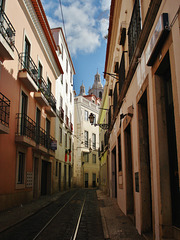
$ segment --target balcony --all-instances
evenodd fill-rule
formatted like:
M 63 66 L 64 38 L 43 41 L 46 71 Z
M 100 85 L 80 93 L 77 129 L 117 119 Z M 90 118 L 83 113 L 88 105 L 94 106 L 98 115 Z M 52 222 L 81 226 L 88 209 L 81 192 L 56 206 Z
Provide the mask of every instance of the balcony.
M 66 128 L 69 128 L 69 119 L 67 115 L 65 117 L 65 122 Z
M 13 60 L 14 58 L 14 53 L 15 35 L 15 30 L 7 16 L 2 8 L 0 8 L 0 57 L 3 61 L 6 60 Z
M 60 107 L 59 110 L 59 117 L 62 122 L 64 121 L 64 111 L 62 107 Z
M 139 0 L 135 0 L 134 6 L 130 23 L 128 31 L 128 39 L 129 57 L 129 65 L 131 62 L 131 60 L 133 56 L 141 31 L 141 18 L 140 9 Z
M 39 91 L 34 93 L 34 97 L 36 100 L 40 105 L 40 106 L 44 107 L 49 106 L 48 97 L 47 98 L 48 94 L 47 85 L 42 77 L 39 79 L 38 80 Z
M 9 125 L 10 109 L 10 100 L 1 93 L 0 94 L 0 134 L 8 134 L 9 132 Z
M 16 115 L 16 121 L 17 127 L 15 139 L 16 142 L 24 145 L 28 147 L 35 147 L 36 145 L 36 123 L 29 117 L 26 114 L 18 113 Z
M 20 80 L 26 87 L 30 92 L 37 92 L 38 90 L 38 69 L 31 57 L 25 53 L 21 53 L 19 57 L 20 62 L 21 66 L 21 71 L 20 69 L 19 74 L 18 76 Z
M 36 149 L 45 154 L 52 155 L 50 156 L 55 156 L 55 151 L 57 148 L 57 146 L 55 150 L 54 143 L 57 141 L 47 133 L 43 128 L 39 127 L 37 127 L 36 130 L 36 145 L 37 143 Z

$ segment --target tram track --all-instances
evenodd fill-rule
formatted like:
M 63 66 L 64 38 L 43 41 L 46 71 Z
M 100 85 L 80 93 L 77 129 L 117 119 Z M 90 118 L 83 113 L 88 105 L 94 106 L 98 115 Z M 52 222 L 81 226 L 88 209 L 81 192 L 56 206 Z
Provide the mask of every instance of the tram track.
M 88 236 L 95 234 L 94 233 L 94 229 L 91 229 L 91 225 L 93 228 L 98 227 L 100 216 L 99 219 L 96 215 L 97 210 L 96 197 L 95 191 L 91 190 L 82 189 L 76 190 L 69 191 L 61 196 L 61 197 L 52 203 L 37 212 L 37 213 L 12 227 L 6 231 L 0 233 L 0 239 L 5 240 L 13 239 L 14 240 L 54 240 L 58 239 L 63 240 L 77 240 L 92 239 L 96 239 L 100 240 L 105 238 L 98 237 L 98 238 Z M 98 231 L 100 232 L 99 236 L 101 236 L 101 225 Z

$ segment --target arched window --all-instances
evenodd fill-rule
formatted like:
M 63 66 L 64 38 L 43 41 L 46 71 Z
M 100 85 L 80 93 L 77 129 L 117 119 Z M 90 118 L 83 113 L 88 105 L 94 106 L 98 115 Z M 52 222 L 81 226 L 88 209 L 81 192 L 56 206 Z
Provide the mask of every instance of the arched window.
M 102 98 L 102 92 L 100 90 L 99 94 L 99 98 L 103 99 Z

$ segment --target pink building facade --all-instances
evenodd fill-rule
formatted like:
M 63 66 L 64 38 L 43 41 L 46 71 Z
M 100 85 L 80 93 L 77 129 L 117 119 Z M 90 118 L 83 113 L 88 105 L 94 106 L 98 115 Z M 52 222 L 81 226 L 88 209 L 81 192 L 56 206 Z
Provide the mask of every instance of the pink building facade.
M 0 200 L 0 210 L 4 209 L 29 201 L 42 195 L 52 193 L 53 163 L 56 149 L 55 130 L 56 105 L 55 92 L 55 81 L 63 72 L 56 53 L 56 45 L 53 39 L 41 2 L 36 0 L 8 1 L 0 1 L 1 5 L 0 16 L 1 20 L 0 25 L 0 121 Z

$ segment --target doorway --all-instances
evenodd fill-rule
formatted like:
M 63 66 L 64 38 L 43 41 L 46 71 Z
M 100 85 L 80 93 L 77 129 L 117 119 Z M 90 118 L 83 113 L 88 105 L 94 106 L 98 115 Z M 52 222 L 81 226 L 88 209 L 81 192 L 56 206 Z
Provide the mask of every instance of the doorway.
M 59 180 L 58 178 L 59 186 L 59 191 L 61 191 L 61 163 L 59 163 Z
M 117 176 L 116 161 L 116 146 L 112 151 L 112 197 L 117 198 Z
M 46 161 L 42 160 L 42 165 L 41 180 L 41 195 L 46 195 L 51 193 L 51 163 Z
M 64 165 L 64 190 L 66 190 L 66 165 Z
M 176 226 L 176 227 L 180 228 L 180 204 L 179 178 L 178 165 L 177 152 L 176 133 L 174 113 L 173 93 L 172 88 L 171 69 L 170 64 L 169 53 L 168 51 L 159 67 L 156 73 L 156 84 L 158 84 L 159 91 L 161 91 L 160 100 L 160 105 L 157 105 L 158 128 L 162 128 L 161 126 L 163 123 L 164 129 L 159 138 L 159 141 L 164 142 L 164 147 L 162 151 L 160 148 L 160 155 L 166 151 L 166 157 L 160 158 L 160 170 L 163 171 L 161 166 L 167 166 L 168 170 L 168 174 L 165 175 L 162 171 L 162 177 L 160 180 L 162 184 L 162 188 L 167 190 L 162 197 L 161 201 L 164 202 L 168 195 L 167 181 L 169 180 L 169 184 L 171 204 L 171 209 L 170 209 L 172 216 L 172 225 Z M 157 91 L 155 95 L 158 95 Z
M 95 188 L 96 186 L 96 173 L 93 173 L 92 176 L 92 187 Z
M 140 172 L 140 189 L 141 195 L 141 211 L 142 217 L 141 215 L 142 225 L 142 231 L 143 233 L 148 232 L 152 232 L 152 199 L 151 178 L 151 169 L 150 162 L 149 141 L 149 134 L 148 115 L 147 94 L 147 89 L 146 89 L 141 97 L 141 98 L 138 103 L 138 116 L 139 138 L 139 144 Z M 139 186 L 139 181 L 138 184 Z
M 126 175 L 126 211 L 128 215 L 129 215 L 132 219 L 134 223 L 134 202 L 133 185 L 133 179 L 132 162 L 132 158 L 131 141 L 131 128 L 130 123 L 129 123 L 124 132 L 125 146 L 125 157 Z
M 88 188 L 88 173 L 85 173 L 85 188 Z
M 37 183 L 39 183 L 38 178 L 38 174 L 39 166 L 38 168 L 39 162 L 39 158 L 34 158 L 34 174 L 33 189 L 33 198 L 35 199 L 39 198 L 38 197 L 39 184 Z

